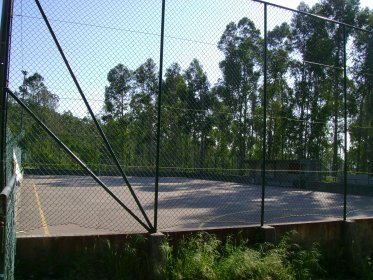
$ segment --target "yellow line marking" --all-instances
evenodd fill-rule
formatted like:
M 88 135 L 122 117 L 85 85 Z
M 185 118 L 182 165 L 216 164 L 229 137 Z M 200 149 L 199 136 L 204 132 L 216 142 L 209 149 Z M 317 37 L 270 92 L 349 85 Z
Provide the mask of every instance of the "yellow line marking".
M 47 222 L 43 211 L 39 196 L 37 190 L 37 188 L 35 184 L 33 184 L 34 193 L 37 204 L 38 205 L 38 209 L 42 225 L 44 230 L 44 234 L 46 235 L 50 235 L 50 234 Z

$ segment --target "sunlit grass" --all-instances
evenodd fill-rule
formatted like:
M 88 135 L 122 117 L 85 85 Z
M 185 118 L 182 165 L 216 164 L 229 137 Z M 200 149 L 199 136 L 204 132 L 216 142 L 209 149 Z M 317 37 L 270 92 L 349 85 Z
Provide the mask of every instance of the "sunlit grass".
M 235 242 L 230 237 L 224 244 L 212 235 L 204 233 L 200 233 L 192 237 L 185 238 L 174 248 L 167 242 L 162 245 L 162 250 L 164 258 L 164 264 L 160 272 L 159 278 L 162 279 L 309 279 L 314 275 L 319 275 L 322 271 L 319 262 L 321 255 L 318 247 L 315 243 L 311 248 L 304 250 L 298 245 L 292 242 L 289 234 L 276 246 L 267 243 L 259 245 L 255 248 L 249 248 L 245 241 Z

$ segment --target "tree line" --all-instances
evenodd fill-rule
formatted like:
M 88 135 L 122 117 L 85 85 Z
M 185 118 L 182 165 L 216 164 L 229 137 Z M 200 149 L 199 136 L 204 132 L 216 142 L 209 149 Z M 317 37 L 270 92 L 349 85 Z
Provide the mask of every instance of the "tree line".
M 214 85 L 209 82 L 208 75 L 198 59 L 193 59 L 185 70 L 176 61 L 166 69 L 162 82 L 162 96 L 160 138 L 160 169 L 211 170 L 236 170 L 235 174 L 246 174 L 247 160 L 260 160 L 262 155 L 264 128 L 266 132 L 266 159 L 272 160 L 310 159 L 318 161 L 322 169 L 336 172 L 342 169 L 344 141 L 344 35 L 349 43 L 349 52 L 347 84 L 348 142 L 348 164 L 351 171 L 373 173 L 373 113 L 371 109 L 373 105 L 373 35 L 326 21 L 295 13 L 289 23 L 285 22 L 269 31 L 267 38 L 267 113 L 266 128 L 263 121 L 264 101 L 263 71 L 264 67 L 264 42 L 263 33 L 249 17 L 229 23 L 217 44 L 217 48 L 225 55 L 219 66 L 222 76 Z M 105 88 L 103 109 L 99 121 L 120 161 L 126 168 L 135 167 L 142 171 L 154 170 L 157 140 L 157 103 L 159 91 L 158 68 L 153 59 L 149 58 L 136 69 L 129 69 L 125 64 L 118 64 L 110 70 L 107 76 L 108 84 Z M 78 118 L 70 112 L 58 113 L 59 97 L 49 91 L 42 76 L 38 72 L 30 75 L 24 71 L 25 78 L 17 93 L 55 132 L 77 154 L 92 167 L 113 164 L 90 118 Z M 13 102 L 9 102 L 10 114 L 14 115 L 9 125 L 12 130 L 22 130 L 24 134 L 25 161 L 31 169 L 47 162 L 59 166 L 72 166 L 71 161 L 46 137 L 42 137 L 43 131 Z M 360 8 L 359 1 L 323 0 L 311 7 L 301 3 L 297 9 L 316 14 L 373 31 L 373 11 Z

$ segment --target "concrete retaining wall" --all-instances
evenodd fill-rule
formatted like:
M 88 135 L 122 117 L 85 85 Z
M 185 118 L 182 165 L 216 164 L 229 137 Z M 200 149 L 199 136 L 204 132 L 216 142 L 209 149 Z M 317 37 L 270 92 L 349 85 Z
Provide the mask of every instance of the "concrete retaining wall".
M 315 242 L 319 243 L 324 254 L 334 257 L 340 248 L 346 248 L 354 260 L 362 257 L 373 256 L 373 219 L 359 219 L 345 222 L 341 221 L 329 221 L 271 225 L 263 228 L 256 226 L 221 228 L 211 228 L 203 231 L 216 235 L 219 239 L 223 240 L 228 236 L 239 236 L 249 240 L 249 243 L 254 244 L 265 241 L 275 242 L 280 240 L 283 235 L 290 231 L 297 231 L 296 242 L 306 247 Z M 80 252 L 85 248 L 103 244 L 106 242 L 96 242 L 108 240 L 114 246 L 121 246 L 127 242 L 131 242 L 136 235 L 119 235 L 81 236 L 47 237 L 23 237 L 17 239 L 17 253 L 16 257 L 17 261 L 33 263 L 39 259 L 47 257 L 53 263 L 58 263 L 65 260 L 64 256 L 75 253 Z M 171 243 L 177 242 L 182 236 L 193 234 L 197 230 L 187 230 L 175 232 L 163 232 Z M 154 244 L 152 244 L 152 237 L 147 234 L 143 234 L 149 240 L 143 244 L 145 251 L 149 252 L 149 256 L 154 255 Z M 155 241 L 158 242 L 159 238 Z

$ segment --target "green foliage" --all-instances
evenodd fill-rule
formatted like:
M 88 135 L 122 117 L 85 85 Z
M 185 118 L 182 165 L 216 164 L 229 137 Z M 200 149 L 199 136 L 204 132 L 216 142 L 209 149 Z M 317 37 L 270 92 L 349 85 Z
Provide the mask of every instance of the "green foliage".
M 373 261 L 372 257 L 366 257 L 362 264 L 362 273 L 363 279 L 373 279 Z
M 56 110 L 58 106 L 59 100 L 58 96 L 50 92 L 44 82 L 44 78 L 37 72 L 27 78 L 27 72 L 23 70 L 24 78 L 23 85 L 19 87 L 19 96 L 27 103 L 31 105 L 35 105 L 39 106 L 43 108 L 48 108 L 52 110 Z
M 242 247 L 240 248 L 233 248 L 232 252 L 220 261 L 219 273 L 221 278 L 216 279 L 293 279 L 291 273 L 290 269 L 285 266 L 283 262 L 284 261 L 283 256 L 276 251 L 271 251 L 264 253 L 257 250 Z
M 176 257 L 172 252 L 172 248 L 168 243 L 162 244 L 162 250 L 165 260 L 165 264 L 161 271 L 161 278 L 168 279 L 217 279 L 215 268 L 216 262 L 219 257 L 218 246 L 219 248 L 220 243 L 217 239 L 213 238 L 206 234 L 200 233 L 195 237 L 188 239 L 183 239 L 178 245 L 178 251 Z
M 160 279 L 309 279 L 314 276 L 319 275 L 322 271 L 319 262 L 321 255 L 317 244 L 306 250 L 291 241 L 290 235 L 287 236 L 276 246 L 269 244 L 262 244 L 256 249 L 250 248 L 242 241 L 237 244 L 230 237 L 223 245 L 215 236 L 205 233 L 200 233 L 194 236 L 182 239 L 180 243 L 174 248 L 167 242 L 162 245 L 162 250 L 165 263 L 161 270 Z

